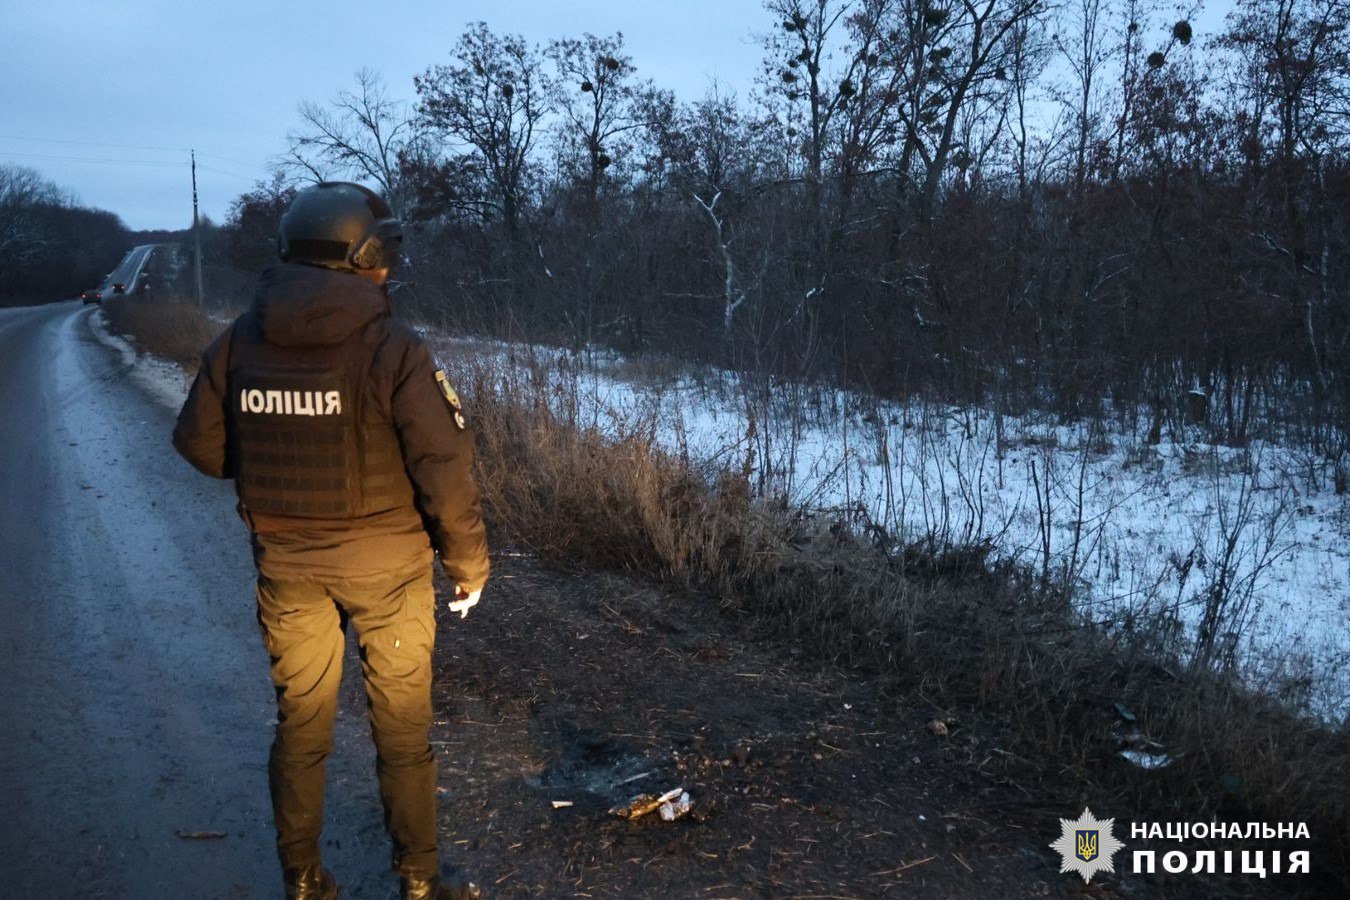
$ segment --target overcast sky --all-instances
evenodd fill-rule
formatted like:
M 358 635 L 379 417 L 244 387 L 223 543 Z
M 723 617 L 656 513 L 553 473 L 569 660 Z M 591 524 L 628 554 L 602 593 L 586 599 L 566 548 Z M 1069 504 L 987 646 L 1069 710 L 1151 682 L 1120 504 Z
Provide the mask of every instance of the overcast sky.
M 131 228 L 179 228 L 191 223 L 191 202 L 187 147 L 197 148 L 202 210 L 219 221 L 233 199 L 265 175 L 268 161 L 285 148 L 285 133 L 297 123 L 296 106 L 302 99 L 327 100 L 365 65 L 383 74 L 393 95 L 413 99 L 412 77 L 433 64 L 448 62 L 450 49 L 470 21 L 485 20 L 494 31 L 519 33 L 541 44 L 554 37 L 622 31 L 638 72 L 686 99 L 703 94 L 712 78 L 748 93 L 760 55 L 751 35 L 768 21 L 758 0 L 570 0 L 563 2 L 456 0 L 433 2 L 297 2 L 153 0 L 0 0 L 0 162 L 28 165 L 77 194 L 83 203 L 115 211 Z
M 773 25 L 759 0 L 495 0 L 270 2 L 237 0 L 225 3 L 184 0 L 0 0 L 0 162 L 32 166 L 88 204 L 117 212 L 131 228 L 182 228 L 191 223 L 191 203 L 187 148 L 196 147 L 202 210 L 219 222 L 233 199 L 266 175 L 268 161 L 285 149 L 285 133 L 296 124 L 299 100 L 327 100 L 366 65 L 383 74 L 393 95 L 413 99 L 412 76 L 449 59 L 449 51 L 468 22 L 484 19 L 495 32 L 515 32 L 541 44 L 554 37 L 621 32 L 639 73 L 688 101 L 703 94 L 713 79 L 745 96 L 750 92 L 761 54 L 753 35 Z M 1211 0 L 1209 14 L 1197 20 L 1197 30 L 1217 18 L 1214 7 L 1227 7 L 1230 0 Z

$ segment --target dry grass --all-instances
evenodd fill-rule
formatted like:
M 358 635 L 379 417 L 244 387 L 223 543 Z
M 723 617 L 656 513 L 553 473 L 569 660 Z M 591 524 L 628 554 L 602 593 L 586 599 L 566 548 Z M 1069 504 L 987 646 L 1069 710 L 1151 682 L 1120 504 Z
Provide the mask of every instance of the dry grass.
M 109 298 L 102 305 L 111 331 L 130 337 L 140 352 L 148 352 L 180 364 L 194 372 L 203 350 L 223 329 L 222 325 L 205 316 L 196 305 L 180 299 L 158 297 L 147 299 L 123 295 Z
M 1221 676 L 1188 673 L 1147 649 L 1157 644 L 1146 632 L 1128 647 L 1090 630 L 1062 597 L 1038 590 L 1031 574 L 988 566 L 986 546 L 938 554 L 917 548 L 895 554 L 838 521 L 822 521 L 752 500 L 744 472 L 733 467 L 710 472 L 654 443 L 654 423 L 626 421 L 623 432 L 608 435 L 577 416 L 576 384 L 538 360 L 518 360 L 504 372 L 461 357 L 453 374 L 464 387 L 480 436 L 479 474 L 494 526 L 551 558 L 634 570 L 718 594 L 722 605 L 753 614 L 780 635 L 827 658 L 863 667 L 945 708 L 982 710 L 1006 722 L 1007 748 L 1067 762 L 1095 795 L 1111 791 L 1141 813 L 1178 820 L 1305 821 L 1319 842 L 1324 867 L 1350 860 L 1350 741 L 1346 731 L 1319 726 Z M 1117 756 L 1123 734 L 1133 730 L 1162 743 L 1177 762 L 1163 770 L 1138 771 Z M 1132 726 L 1121 722 L 1113 706 L 1119 701 L 1139 718 Z
M 716 594 L 723 608 L 742 612 L 818 656 L 859 666 L 943 708 L 978 710 L 1005 723 L 1004 749 L 1060 761 L 1092 798 L 1107 793 L 1160 820 L 1307 822 L 1318 844 L 1318 870 L 1325 872 L 1350 860 L 1350 733 L 1313 723 L 1224 677 L 1187 674 L 1159 654 L 1146 628 L 1129 646 L 1099 634 L 1080 621 L 1065 598 L 1038 590 L 1033 575 L 988 565 L 986 546 L 939 554 L 917 547 L 898 553 L 837 521 L 820 520 L 754 499 L 748 487 L 749 458 L 710 472 L 688 457 L 657 447 L 653 421 L 612 422 L 608 432 L 581 418 L 577 379 L 539 359 L 519 358 L 504 370 L 461 353 L 452 361 L 451 376 L 465 396 L 479 437 L 478 476 L 494 529 L 554 559 L 629 570 Z M 169 309 L 130 302 L 108 305 L 115 327 L 131 331 L 142 348 L 190 364 L 217 329 L 189 305 Z M 1117 758 L 1122 731 L 1135 730 L 1164 744 L 1176 763 L 1146 773 Z M 1138 722 L 1122 728 L 1113 704 L 1132 709 Z

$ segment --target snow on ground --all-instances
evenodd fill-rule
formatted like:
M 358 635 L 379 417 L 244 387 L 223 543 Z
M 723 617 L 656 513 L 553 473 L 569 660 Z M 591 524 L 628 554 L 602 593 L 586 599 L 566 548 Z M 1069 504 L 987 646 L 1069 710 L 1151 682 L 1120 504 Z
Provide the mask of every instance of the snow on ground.
M 159 403 L 175 410 L 181 408 L 190 386 L 190 379 L 178 364 L 147 354 L 138 354 L 130 342 L 121 336 L 109 332 L 104 311 L 99 307 L 88 319 L 91 331 L 97 340 L 119 354 L 132 379 Z
M 688 371 L 677 377 L 606 352 L 582 353 L 433 337 L 442 361 L 477 360 L 503 373 L 535 361 L 550 373 L 553 402 L 574 409 L 577 422 L 617 433 L 649 428 L 668 449 L 739 470 L 749 454 L 756 486 L 794 505 L 942 546 L 988 540 L 996 556 L 1043 571 L 1048 549 L 1050 579 L 1074 586 L 1083 608 L 1094 620 L 1119 627 L 1132 615 L 1164 613 L 1192 636 L 1216 590 L 1232 598 L 1217 629 L 1220 646 L 1244 662 L 1249 679 L 1271 690 L 1284 692 L 1326 715 L 1350 710 L 1350 498 L 1335 495 L 1328 466 L 1311 454 L 1259 442 L 1242 449 L 1206 444 L 1199 429 L 1152 447 L 1123 426 L 1063 425 L 1045 416 L 1002 417 L 1001 426 L 991 411 L 921 403 L 888 403 L 854 393 L 779 383 L 767 389 L 726 372 Z M 1311 687 L 1301 680 L 1310 670 L 1323 674 Z
M 1262 443 L 1241 449 L 1204 444 L 1199 433 L 1151 447 L 1122 427 L 1098 433 L 1035 416 L 997 418 L 990 411 L 920 403 L 885 403 L 851 392 L 778 384 L 767 390 L 730 373 L 699 370 L 671 376 L 667 365 L 648 365 L 604 352 L 575 354 L 562 350 L 427 335 L 452 372 L 466 360 L 504 376 L 519 376 L 532 364 L 548 372 L 552 402 L 568 408 L 578 423 L 617 433 L 649 428 L 666 447 L 710 466 L 748 467 L 757 487 L 796 506 L 944 546 L 988 540 L 997 556 L 1043 571 L 1048 549 L 1050 577 L 1073 585 L 1093 620 L 1120 625 L 1128 614 L 1168 612 L 1191 631 L 1202 620 L 1204 597 L 1221 588 L 1234 598 L 1235 618 L 1220 627 L 1243 635 L 1234 652 L 1245 661 L 1248 676 L 1274 690 L 1286 689 L 1311 670 L 1323 676 L 1297 697 L 1321 714 L 1344 714 L 1350 704 L 1350 498 L 1335 495 L 1325 465 L 1305 452 Z M 136 353 L 128 342 L 107 332 L 100 310 L 90 321 L 95 335 L 121 355 L 137 382 L 169 408 L 180 407 L 189 384 L 178 365 Z

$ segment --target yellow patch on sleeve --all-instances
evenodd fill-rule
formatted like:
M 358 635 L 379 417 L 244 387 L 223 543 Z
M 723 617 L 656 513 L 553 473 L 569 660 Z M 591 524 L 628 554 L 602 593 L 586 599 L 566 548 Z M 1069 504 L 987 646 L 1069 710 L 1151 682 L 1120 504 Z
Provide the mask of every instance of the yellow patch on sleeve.
M 451 410 L 457 427 L 461 430 L 466 429 L 467 423 L 463 414 L 461 401 L 457 393 L 450 384 L 447 377 L 443 371 L 437 370 L 435 374 L 435 378 L 442 394 Z

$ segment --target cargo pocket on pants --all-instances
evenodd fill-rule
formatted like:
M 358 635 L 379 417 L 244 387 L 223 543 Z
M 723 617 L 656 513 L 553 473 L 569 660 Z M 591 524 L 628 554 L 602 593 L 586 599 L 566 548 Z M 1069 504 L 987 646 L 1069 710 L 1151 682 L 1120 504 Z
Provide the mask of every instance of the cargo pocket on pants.
M 418 581 L 401 589 L 399 599 L 400 609 L 394 644 L 395 652 L 408 650 L 430 654 L 434 646 L 435 632 L 435 601 L 434 590 L 429 582 Z

